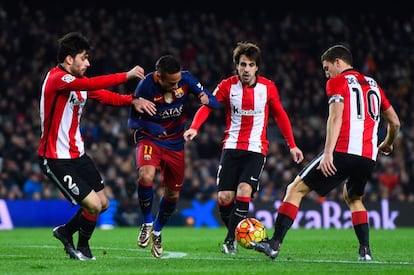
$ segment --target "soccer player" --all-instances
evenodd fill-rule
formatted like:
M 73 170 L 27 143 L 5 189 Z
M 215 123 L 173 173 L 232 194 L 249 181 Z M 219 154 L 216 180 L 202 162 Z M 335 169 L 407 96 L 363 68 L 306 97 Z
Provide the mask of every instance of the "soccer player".
M 126 72 L 88 78 L 84 74 L 90 65 L 88 52 L 90 45 L 87 39 L 82 34 L 71 31 L 58 40 L 57 65 L 47 73 L 42 86 L 40 102 L 41 137 L 37 152 L 40 166 L 45 174 L 49 177 L 73 206 L 80 205 L 79 211 L 65 224 L 54 228 L 53 233 L 54 237 L 61 241 L 64 246 L 66 252 L 71 258 L 79 260 L 95 260 L 89 246 L 89 241 L 94 231 L 99 214 L 106 210 L 110 206 L 104 191 L 104 183 L 98 171 L 93 162 L 85 152 L 84 144 L 79 127 L 82 112 L 88 98 L 97 99 L 100 103 L 116 106 L 128 106 L 133 105 L 140 112 L 148 112 L 154 115 L 155 109 L 152 102 L 135 98 L 131 95 L 123 95 L 103 89 L 137 78 L 142 79 L 145 71 L 139 65 Z M 74 232 L 79 232 L 78 238 L 77 249 L 74 248 L 73 237 Z
M 137 240 L 138 247 L 146 248 L 152 240 L 151 254 L 156 258 L 160 258 L 163 252 L 161 232 L 176 208 L 184 178 L 184 141 L 183 134 L 187 117 L 184 106 L 192 94 L 198 98 L 200 102 L 213 108 L 218 108 L 217 99 L 206 89 L 187 71 L 183 71 L 178 60 L 173 55 L 165 55 L 156 60 L 155 71 L 148 74 L 138 85 L 135 91 L 135 96 L 154 102 L 157 110 L 156 114 L 152 116 L 131 110 L 128 124 L 130 128 L 135 129 L 134 134 L 136 145 L 136 157 L 138 173 L 138 198 L 143 217 L 143 222 Z M 159 203 L 159 207 L 155 219 L 153 219 L 152 212 L 154 192 L 153 187 L 157 170 L 161 170 L 162 184 L 164 191 Z
M 255 192 L 259 190 L 259 183 L 266 158 L 269 142 L 267 138 L 268 117 L 271 113 L 286 141 L 293 159 L 297 164 L 303 160 L 303 153 L 296 145 L 288 115 L 281 103 L 278 90 L 274 82 L 258 74 L 261 63 L 261 50 L 256 44 L 247 42 L 239 42 L 233 51 L 233 60 L 237 74 L 221 81 L 214 92 L 218 102 L 224 104 L 225 112 L 226 127 L 222 153 L 217 175 L 218 189 L 218 201 L 221 218 L 227 228 L 227 233 L 222 246 L 222 252 L 226 254 L 237 254 L 237 242 L 235 242 L 235 229 L 238 223 L 247 216 L 250 201 Z M 206 106 L 202 106 L 197 112 L 190 127 L 184 134 L 186 141 L 191 140 L 196 136 L 199 128 L 212 110 Z
M 400 125 L 399 119 L 381 87 L 373 78 L 363 75 L 353 68 L 353 58 L 349 49 L 342 45 L 334 45 L 325 51 L 321 57 L 322 66 L 328 80 L 326 84 L 326 94 L 328 99 L 329 111 L 327 122 L 324 150 L 300 172 L 296 178 L 288 185 L 284 199 L 278 210 L 278 215 L 275 222 L 274 234 L 270 240 L 251 244 L 254 249 L 267 255 L 272 259 L 276 258 L 287 232 L 295 220 L 302 198 L 314 189 L 320 196 L 324 196 L 333 189 L 344 182 L 343 191 L 343 196 L 352 213 L 351 219 L 359 245 L 359 261 L 371 261 L 372 257 L 370 249 L 368 215 L 363 203 L 362 198 L 367 180 L 370 176 L 374 167 L 378 152 L 387 155 L 392 152 L 394 141 L 399 131 Z M 388 121 L 386 138 L 378 145 L 378 131 L 381 115 Z

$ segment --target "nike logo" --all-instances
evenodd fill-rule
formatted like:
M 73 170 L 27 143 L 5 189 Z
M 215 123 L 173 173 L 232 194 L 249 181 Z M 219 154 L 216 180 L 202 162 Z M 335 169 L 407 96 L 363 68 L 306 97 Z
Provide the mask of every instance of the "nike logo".
M 250 180 L 254 181 L 258 181 L 258 179 L 253 177 L 250 177 Z
M 235 211 L 240 212 L 246 212 L 247 214 L 248 210 L 242 210 L 238 208 L 236 208 Z
M 155 101 L 159 101 L 163 99 L 163 96 L 159 96 L 161 97 L 154 97 L 153 100 Z
M 231 94 L 232 97 L 237 96 L 237 94 Z

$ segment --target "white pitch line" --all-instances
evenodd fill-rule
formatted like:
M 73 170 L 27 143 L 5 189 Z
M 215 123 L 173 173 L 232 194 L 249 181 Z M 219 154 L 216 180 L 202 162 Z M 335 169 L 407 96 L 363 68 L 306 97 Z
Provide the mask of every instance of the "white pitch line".
M 288 259 L 279 259 L 271 260 L 267 258 L 263 255 L 262 259 L 255 257 L 250 259 L 248 258 L 243 258 L 243 261 L 250 261 L 255 262 L 259 261 L 280 262 L 289 262 L 296 263 L 294 262 L 311 263 L 329 263 L 352 264 L 358 263 L 360 264 L 401 265 L 413 265 L 414 267 L 414 262 L 401 262 L 379 261 L 375 261 L 366 262 L 355 260 L 356 261 L 336 260 L 317 260 L 295 259 L 296 260 Z M 173 251 L 164 251 L 162 258 L 163 259 L 185 258 L 190 260 L 195 259 L 199 260 L 199 257 L 193 257 L 189 254 L 185 252 Z M 92 247 L 95 249 L 110 250 L 125 251 L 142 252 L 147 254 L 148 250 L 137 248 L 127 248 L 105 247 Z M 203 257 L 202 260 L 217 261 L 233 261 L 238 259 L 237 256 L 222 257 L 223 255 L 218 252 L 219 257 Z M 36 248 L 55 248 L 58 246 L 52 246 L 44 245 L 40 246 L 36 245 L 26 245 L 24 246 L 14 246 L 25 248 L 29 247 Z M 3 253 L 2 257 L 27 257 L 21 254 L 17 255 L 11 255 L 13 254 L 5 255 Z M 111 255 L 111 257 L 118 258 L 134 258 L 134 256 L 117 256 Z M 155 258 L 150 256 L 147 258 Z

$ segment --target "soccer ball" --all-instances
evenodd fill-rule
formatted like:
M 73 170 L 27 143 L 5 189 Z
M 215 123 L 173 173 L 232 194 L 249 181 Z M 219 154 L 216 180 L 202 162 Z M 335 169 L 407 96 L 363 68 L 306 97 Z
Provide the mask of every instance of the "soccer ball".
M 248 249 L 253 249 L 250 245 L 250 241 L 259 242 L 267 238 L 266 230 L 263 224 L 259 220 L 249 217 L 251 218 L 246 218 L 240 221 L 235 230 L 235 236 L 238 243 L 241 247 Z

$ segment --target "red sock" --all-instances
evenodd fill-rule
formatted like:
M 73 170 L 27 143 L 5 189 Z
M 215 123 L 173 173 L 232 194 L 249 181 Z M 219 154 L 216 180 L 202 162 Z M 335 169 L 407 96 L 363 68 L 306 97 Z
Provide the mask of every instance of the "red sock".
M 352 213 L 352 222 L 353 226 L 356 226 L 360 224 L 368 223 L 368 216 L 367 211 L 357 211 Z
M 295 220 L 296 217 L 299 209 L 297 206 L 291 203 L 287 202 L 283 202 L 280 206 L 278 210 L 278 213 L 282 214 L 287 216 L 293 220 Z

